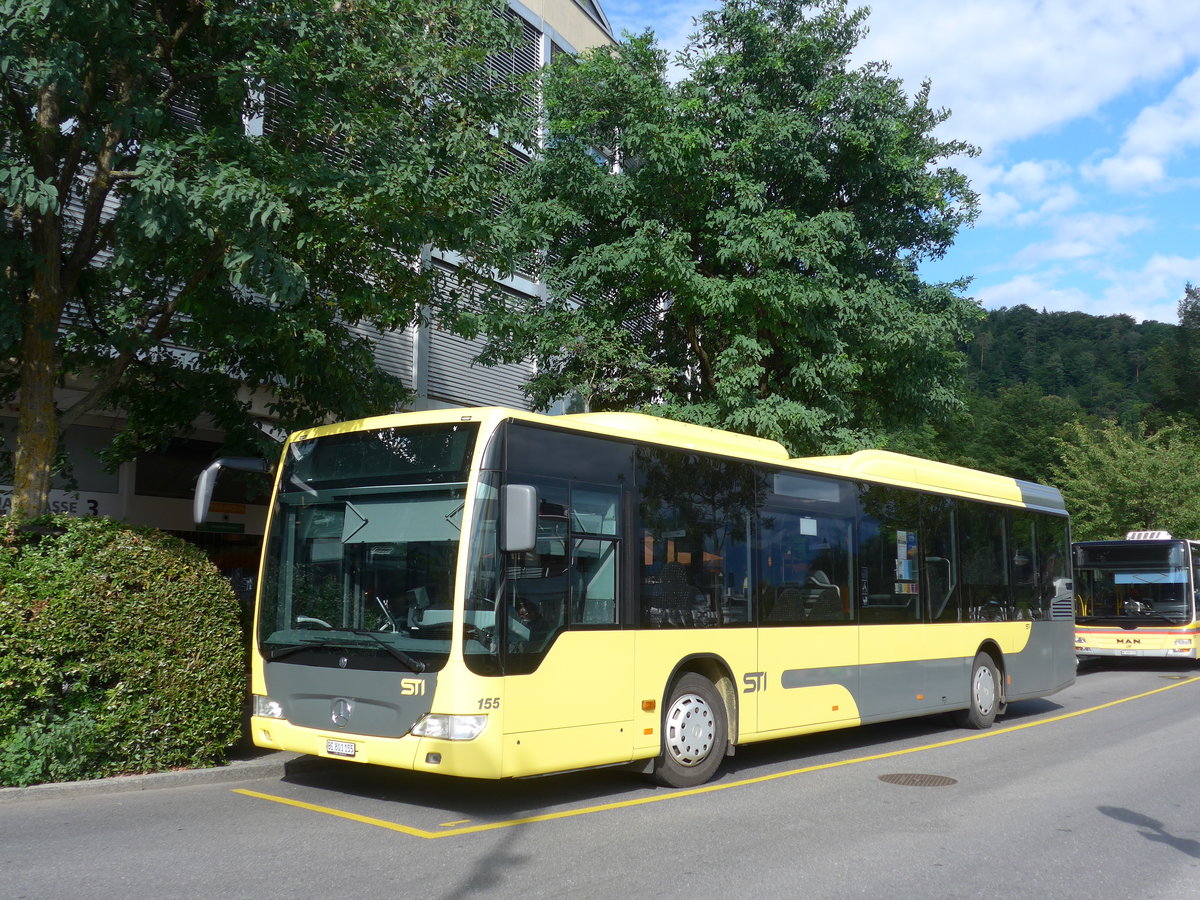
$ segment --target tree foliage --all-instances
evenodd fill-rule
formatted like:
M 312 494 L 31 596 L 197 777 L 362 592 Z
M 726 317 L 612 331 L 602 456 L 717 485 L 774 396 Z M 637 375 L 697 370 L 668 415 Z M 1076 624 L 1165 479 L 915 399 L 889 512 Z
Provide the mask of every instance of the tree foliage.
M 1097 430 L 1079 422 L 1069 425 L 1061 442 L 1062 462 L 1052 468 L 1052 482 L 1062 490 L 1072 517 L 1075 540 L 1113 539 L 1133 530 L 1165 530 L 1183 538 L 1200 534 L 1200 437 L 1190 427 L 1176 422 L 1149 434 L 1142 428 L 1131 431 L 1110 420 Z
M 56 433 L 95 409 L 119 409 L 129 419 L 109 458 L 114 461 L 161 440 L 205 413 L 236 439 L 252 442 L 251 401 L 257 391 L 285 427 L 394 408 L 405 392 L 398 380 L 379 372 L 357 323 L 388 329 L 409 325 L 432 297 L 433 271 L 417 263 L 428 245 L 476 256 L 496 243 L 490 211 L 512 143 L 529 142 L 528 85 L 499 77 L 489 63 L 511 49 L 516 33 L 488 0 L 440 3 L 435 0 L 268 0 L 249 4 L 232 0 L 12 0 L 4 5 L 0 49 L 0 206 L 3 210 L 0 361 L 0 395 L 20 398 L 15 510 L 35 514 L 44 506 Z M 56 411 L 55 384 L 81 388 L 81 400 Z M 434 310 L 452 323 L 455 309 Z
M 1152 321 L 1138 322 L 1130 315 L 1098 316 L 1082 312 L 1038 311 L 1026 305 L 990 310 L 971 341 L 965 343 L 968 382 L 974 391 L 989 398 L 1017 386 L 1029 386 L 1045 396 L 1055 396 L 1078 403 L 1086 412 L 1104 418 L 1114 418 L 1131 427 L 1161 405 L 1176 378 L 1175 346 L 1181 332 L 1178 326 Z
M 966 410 L 947 420 L 889 434 L 888 447 L 1034 481 L 1051 482 L 1065 446 L 1060 440 L 1074 422 L 1098 430 L 1106 419 L 1115 421 L 1131 433 L 1151 434 L 1175 421 L 1195 429 L 1200 422 L 1200 401 L 1195 374 L 1200 368 L 1200 293 L 1188 283 L 1179 307 L 1179 324 L 1137 320 L 1127 315 L 1099 316 L 1081 312 L 1050 312 L 1025 305 L 989 310 L 973 338 L 962 345 L 966 366 Z
M 851 13 L 834 0 L 731 0 L 700 18 L 697 34 L 676 61 L 680 78 L 670 80 L 666 56 L 648 32 L 557 65 L 545 76 L 546 147 L 528 171 L 520 211 L 541 232 L 550 251 L 534 261 L 550 284 L 552 299 L 536 309 L 512 309 L 497 333 L 511 358 L 532 355 L 544 375 L 531 391 L 538 402 L 576 389 L 588 394 L 593 408 L 640 407 L 674 417 L 782 440 L 798 453 L 842 448 L 869 441 L 893 424 L 944 415 L 955 407 L 960 358 L 954 343 L 974 324 L 979 310 L 952 285 L 923 283 L 919 263 L 940 256 L 976 211 L 976 195 L 945 159 L 974 149 L 931 134 L 949 115 L 928 106 L 928 84 L 910 98 L 880 62 L 851 69 L 848 58 L 862 34 L 865 11 Z M 626 343 L 608 356 L 609 371 L 597 378 L 587 347 L 568 340 L 570 320 L 614 336 L 623 327 Z
M 894 433 L 886 440 L 889 449 L 988 471 L 1033 482 L 1048 482 L 1054 466 L 1061 462 L 1062 445 L 1060 439 L 1071 424 L 1092 421 L 1081 406 L 1073 400 L 1043 393 L 1035 384 L 1015 383 L 991 395 L 968 390 L 965 409 L 937 428 L 927 424 L 921 428 Z

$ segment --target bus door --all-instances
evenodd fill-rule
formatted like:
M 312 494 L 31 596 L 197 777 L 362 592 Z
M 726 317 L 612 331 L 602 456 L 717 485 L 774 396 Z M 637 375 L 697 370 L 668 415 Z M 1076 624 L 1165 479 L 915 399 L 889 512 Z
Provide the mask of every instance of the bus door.
M 507 554 L 503 579 L 501 639 L 505 673 L 504 722 L 506 737 L 505 774 L 523 774 L 526 769 L 557 770 L 628 760 L 632 752 L 634 632 L 619 629 L 621 490 L 555 479 L 539 479 L 533 482 L 538 494 L 537 544 L 531 552 Z
M 806 503 L 793 503 L 781 497 L 761 512 L 758 549 L 759 643 L 759 667 L 764 673 L 762 689 L 756 692 L 759 732 L 794 729 L 854 719 L 857 715 L 854 698 L 858 691 L 858 650 L 852 603 L 852 520 L 820 509 L 811 484 L 805 484 Z
M 874 485 L 863 487 L 859 530 L 858 591 L 859 643 L 861 659 L 861 716 L 866 719 L 924 710 L 933 711 L 951 701 L 950 691 L 960 692 L 965 683 L 956 630 L 938 627 L 958 623 L 957 579 L 954 547 L 954 504 L 950 499 Z

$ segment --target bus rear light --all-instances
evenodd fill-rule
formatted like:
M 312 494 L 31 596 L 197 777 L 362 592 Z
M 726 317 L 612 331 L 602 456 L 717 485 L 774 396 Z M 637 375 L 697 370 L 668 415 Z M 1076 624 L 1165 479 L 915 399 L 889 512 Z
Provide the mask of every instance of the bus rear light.
M 488 716 L 434 714 L 430 713 L 422 716 L 414 726 L 411 733 L 416 736 L 455 741 L 469 741 L 477 737 L 485 728 Z

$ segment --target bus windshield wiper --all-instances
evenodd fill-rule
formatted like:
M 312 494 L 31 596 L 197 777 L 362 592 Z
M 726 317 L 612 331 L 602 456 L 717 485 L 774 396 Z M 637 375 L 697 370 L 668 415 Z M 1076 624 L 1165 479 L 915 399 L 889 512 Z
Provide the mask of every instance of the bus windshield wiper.
M 323 649 L 328 648 L 349 649 L 345 641 L 322 640 L 304 643 L 286 645 L 270 649 L 267 654 L 268 661 L 275 661 L 308 649 Z M 426 667 L 425 663 L 392 646 L 371 631 L 363 630 L 355 630 L 347 632 L 357 636 L 365 636 L 370 638 L 381 646 L 395 659 L 411 671 L 419 674 L 425 671 Z
M 267 654 L 268 661 L 273 661 L 281 659 L 303 650 L 325 648 L 332 646 L 338 646 L 335 642 L 325 641 L 315 641 L 296 644 L 292 644 L 271 648 Z
M 1177 617 L 1173 617 L 1157 612 L 1144 612 L 1126 616 L 1130 619 L 1152 619 L 1162 621 L 1171 624 L 1178 624 Z
M 369 637 L 386 650 L 389 654 L 412 672 L 419 674 L 425 671 L 426 667 L 425 663 L 394 647 L 374 632 L 366 630 L 356 630 L 351 632 L 356 635 Z

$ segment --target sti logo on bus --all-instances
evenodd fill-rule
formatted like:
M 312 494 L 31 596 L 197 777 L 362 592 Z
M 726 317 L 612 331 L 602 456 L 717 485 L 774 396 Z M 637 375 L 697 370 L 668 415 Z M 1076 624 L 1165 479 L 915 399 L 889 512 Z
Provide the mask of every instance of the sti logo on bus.
M 401 696 L 423 696 L 425 693 L 425 681 L 421 679 L 411 678 L 402 678 L 401 683 Z
M 752 672 L 743 674 L 743 682 L 746 686 L 742 693 L 752 693 L 765 690 L 766 688 L 765 672 Z

